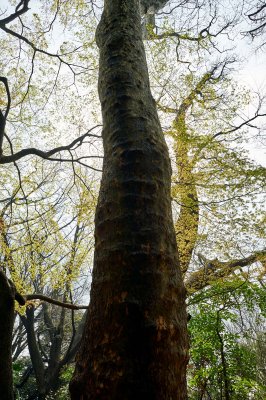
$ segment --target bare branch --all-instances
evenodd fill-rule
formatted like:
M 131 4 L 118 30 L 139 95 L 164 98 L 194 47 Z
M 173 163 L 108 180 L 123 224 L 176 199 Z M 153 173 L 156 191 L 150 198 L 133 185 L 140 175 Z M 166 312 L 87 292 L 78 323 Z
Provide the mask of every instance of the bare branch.
M 4 84 L 7 96 L 7 105 L 5 113 L 3 114 L 2 110 L 0 110 L 0 158 L 2 154 L 3 137 L 4 138 L 5 131 L 5 127 L 8 114 L 10 109 L 11 103 L 11 97 L 8 82 L 6 77 L 0 77 L 0 82 L 2 82 Z
M 17 152 L 10 155 L 5 156 L 0 154 L 0 164 L 5 164 L 17 161 L 26 156 L 31 155 L 35 155 L 41 158 L 48 160 L 55 160 L 51 158 L 53 155 L 63 151 L 70 151 L 74 146 L 78 144 L 80 146 L 83 142 L 86 137 L 92 137 L 100 139 L 101 136 L 89 133 L 94 129 L 102 125 L 96 125 L 85 133 L 74 140 L 69 144 L 64 146 L 60 146 L 48 151 L 43 151 L 39 149 L 35 148 L 29 148 L 23 149 Z M 63 161 L 59 159 L 55 161 Z
M 66 308 L 74 310 L 87 309 L 88 309 L 88 306 L 84 305 L 76 305 L 69 303 L 62 302 L 51 298 L 47 296 L 40 294 L 28 294 L 30 295 L 25 295 L 23 296 L 26 301 L 33 300 L 39 300 L 47 302 L 51 304 Z
M 256 37 L 257 37 L 265 32 L 266 26 L 266 5 L 265 1 L 262 1 L 261 4 L 262 5 L 258 4 L 256 10 L 247 14 L 248 19 L 251 21 L 253 27 L 249 30 L 245 32 L 245 34 L 250 36 L 253 41 Z M 264 41 L 260 47 L 263 47 L 266 43 Z
M 3 19 L 0 20 L 0 25 L 4 25 L 9 23 L 13 21 L 17 18 L 18 18 L 29 10 L 29 7 L 28 7 L 30 0 L 21 0 L 15 9 L 15 12 L 11 14 L 7 17 Z

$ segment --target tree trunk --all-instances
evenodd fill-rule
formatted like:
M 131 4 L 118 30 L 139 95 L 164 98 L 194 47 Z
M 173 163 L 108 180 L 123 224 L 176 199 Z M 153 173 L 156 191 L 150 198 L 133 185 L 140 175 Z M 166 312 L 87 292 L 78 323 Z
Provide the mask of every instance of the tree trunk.
M 0 269 L 0 396 L 1 400 L 13 400 L 13 388 L 12 365 L 12 334 L 14 322 L 14 314 L 15 292 L 14 288 L 10 284 L 4 273 Z
M 71 399 L 89 400 L 187 399 L 185 372 L 188 359 L 188 348 L 185 303 L 185 292 L 178 263 L 175 234 L 172 220 L 170 190 L 171 172 L 168 152 L 157 115 L 155 103 L 151 95 L 144 49 L 141 37 L 139 0 L 105 0 L 104 11 L 97 32 L 97 41 L 100 51 L 99 94 L 102 106 L 104 155 L 103 175 L 95 220 L 95 254 L 90 307 L 73 379 L 70 385 Z
M 186 126 L 186 118 L 185 109 L 183 112 L 182 104 L 174 122 L 174 126 L 176 133 L 174 137 L 175 140 L 174 151 L 175 149 L 176 163 L 178 170 L 177 197 L 181 205 L 180 213 L 175 225 L 177 238 L 180 266 L 183 276 L 187 272 L 198 237 L 199 213 L 199 204 L 193 169 L 193 164 L 189 159 L 189 139 Z
M 34 307 L 28 307 L 26 310 L 26 317 L 24 316 L 21 317 L 26 330 L 28 347 L 33 368 L 36 380 L 36 384 L 38 393 L 38 399 L 44 399 L 46 391 L 45 376 L 45 368 L 38 346 L 35 333 L 34 324 Z
M 223 338 L 220 332 L 221 320 L 220 315 L 218 310 L 217 313 L 217 318 L 216 331 L 220 345 L 220 351 L 222 367 L 222 374 L 224 390 L 221 391 L 224 392 L 224 399 L 226 400 L 230 400 L 230 383 L 228 377 L 227 369 L 227 365 L 224 347 L 224 343 Z

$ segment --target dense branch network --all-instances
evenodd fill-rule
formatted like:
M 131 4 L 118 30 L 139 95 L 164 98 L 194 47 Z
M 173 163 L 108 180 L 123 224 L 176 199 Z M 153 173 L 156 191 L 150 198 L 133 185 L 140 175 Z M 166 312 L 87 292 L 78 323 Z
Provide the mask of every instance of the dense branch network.
M 90 137 L 100 139 L 100 136 L 92 134 L 91 131 L 96 128 L 96 126 L 86 132 L 86 133 L 74 140 L 69 144 L 46 151 L 35 148 L 26 148 L 16 152 L 13 151 L 13 145 L 6 132 L 6 125 L 8 116 L 11 106 L 11 96 L 7 78 L 5 77 L 0 77 L 0 81 L 4 86 L 7 98 L 5 111 L 0 110 L 0 164 L 14 163 L 14 164 L 18 170 L 16 162 L 25 156 L 34 155 L 43 159 L 53 161 L 68 162 L 72 163 L 75 162 L 100 172 L 100 169 L 91 167 L 84 162 L 84 159 L 93 158 L 93 156 L 88 156 L 78 157 L 74 154 L 72 154 L 84 141 L 87 137 Z M 76 67 L 86 69 L 80 65 L 72 64 L 64 59 L 64 56 L 68 56 L 73 53 L 78 49 L 62 54 L 49 52 L 37 46 L 23 34 L 25 26 L 21 18 L 29 9 L 30 0 L 20 0 L 15 9 L 15 11 L 5 18 L 0 19 L 0 29 L 6 33 L 27 44 L 33 50 L 32 61 L 32 69 L 28 81 L 28 88 L 26 93 L 23 97 L 23 101 L 28 94 L 30 82 L 33 74 L 34 60 L 37 53 L 41 53 L 50 57 L 58 59 L 59 65 L 63 64 L 67 65 L 75 76 L 76 73 L 74 69 Z M 8 27 L 8 24 L 18 20 L 22 28 L 20 33 Z M 8 143 L 11 151 L 10 155 L 3 154 L 3 146 L 5 138 Z M 54 22 L 59 11 L 60 3 L 58 1 L 53 20 L 48 28 L 47 32 L 51 31 L 51 27 Z M 60 152 L 67 152 L 70 154 L 70 158 L 62 157 Z M 53 156 L 59 154 L 59 157 L 54 158 Z
M 33 50 L 33 61 L 37 52 L 58 59 L 60 63 L 67 65 L 74 74 L 75 72 L 73 68 L 76 67 L 82 68 L 78 65 L 72 64 L 64 60 L 64 56 L 66 56 L 78 50 L 79 47 L 75 49 L 70 53 L 62 53 L 64 54 L 56 53 L 52 53 L 38 47 L 30 40 L 24 35 L 19 33 L 12 29 L 7 27 L 8 24 L 18 19 L 22 27 L 23 32 L 24 25 L 22 20 L 20 17 L 24 14 L 30 9 L 29 6 L 30 0 L 21 0 L 15 9 L 15 12 L 11 14 L 7 17 L 0 20 L 0 29 L 25 43 Z M 52 22 L 50 28 L 52 24 L 55 20 L 58 10 L 59 5 L 58 5 Z
M 46 160 L 55 161 L 62 161 L 77 162 L 81 163 L 81 160 L 85 158 L 89 158 L 93 156 L 89 156 L 77 158 L 72 157 L 68 159 L 60 157 L 56 158 L 52 157 L 55 155 L 66 151 L 70 152 L 80 146 L 81 146 L 85 139 L 89 137 L 99 139 L 101 139 L 102 136 L 91 133 L 94 129 L 101 127 L 101 125 L 97 125 L 90 129 L 85 133 L 77 138 L 67 145 L 57 147 L 47 151 L 35 148 L 26 148 L 14 153 L 12 145 L 5 132 L 6 123 L 11 104 L 11 99 L 9 87 L 8 82 L 6 77 L 0 77 L 0 81 L 4 84 L 8 100 L 7 105 L 5 112 L 0 109 L 0 164 L 14 163 L 22 158 L 30 155 L 34 155 Z M 12 154 L 8 155 L 3 155 L 3 141 L 4 137 L 7 139 L 10 145 Z M 91 168 L 100 171 L 96 168 L 90 167 Z
M 266 3 L 264 0 L 260 0 L 257 5 L 256 8 L 251 11 L 247 14 L 247 16 L 252 26 L 251 29 L 247 31 L 247 33 L 252 39 L 252 40 L 264 34 L 266 30 Z M 263 42 L 261 46 L 264 46 L 266 42 Z

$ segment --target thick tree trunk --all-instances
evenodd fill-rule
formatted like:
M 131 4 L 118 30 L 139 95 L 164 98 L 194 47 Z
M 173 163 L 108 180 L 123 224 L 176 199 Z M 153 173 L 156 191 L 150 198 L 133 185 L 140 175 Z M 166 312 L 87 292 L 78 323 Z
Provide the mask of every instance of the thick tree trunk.
M 14 314 L 15 292 L 14 288 L 10 284 L 4 273 L 0 269 L 0 396 L 1 400 L 13 400 L 13 388 L 12 365 L 12 334 L 14 322 Z
M 154 399 L 186 399 L 186 366 L 188 358 L 187 351 L 188 347 L 186 325 L 185 292 L 178 263 L 176 242 L 171 213 L 170 184 L 171 173 L 168 153 L 158 118 L 154 101 L 151 95 L 144 49 L 141 38 L 141 26 L 138 0 L 105 0 L 105 8 L 97 33 L 97 40 L 100 50 L 99 94 L 102 105 L 103 121 L 104 163 L 102 180 L 95 221 L 95 255 L 90 307 L 74 376 L 70 386 L 71 399 L 119 400 Z

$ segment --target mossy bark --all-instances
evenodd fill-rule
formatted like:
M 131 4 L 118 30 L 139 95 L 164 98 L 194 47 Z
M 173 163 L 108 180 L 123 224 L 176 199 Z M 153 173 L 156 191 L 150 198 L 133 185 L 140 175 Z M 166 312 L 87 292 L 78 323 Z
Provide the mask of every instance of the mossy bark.
M 176 160 L 176 164 L 178 169 L 178 182 L 173 191 L 181 205 L 180 212 L 175 227 L 178 245 L 179 257 L 180 266 L 183 276 L 187 273 L 193 252 L 197 242 L 198 237 L 199 215 L 199 203 L 196 184 L 193 169 L 193 162 L 189 158 L 189 137 L 187 134 L 186 122 L 185 121 L 186 115 L 181 106 L 174 123 L 174 129 L 175 135 L 173 135 L 175 141 L 174 148 Z
M 102 106 L 104 155 L 103 175 L 95 220 L 95 254 L 90 306 L 81 346 L 78 354 L 75 373 L 70 385 L 71 399 L 82 400 L 176 399 L 187 399 L 185 376 L 188 357 L 188 347 L 186 323 L 185 293 L 178 261 L 175 234 L 172 220 L 170 191 L 171 169 L 167 148 L 157 115 L 155 103 L 151 95 L 145 54 L 141 36 L 141 26 L 138 0 L 105 0 L 105 7 L 97 33 L 97 41 L 100 51 L 99 94 Z

